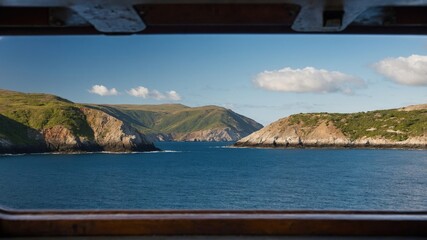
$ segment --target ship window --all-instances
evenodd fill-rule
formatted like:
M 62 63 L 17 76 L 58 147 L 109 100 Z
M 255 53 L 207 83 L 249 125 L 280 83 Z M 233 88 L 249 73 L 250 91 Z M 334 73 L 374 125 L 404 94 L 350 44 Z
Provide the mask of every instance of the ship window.
M 350 2 L 271 2 L 245 1 L 209 4 L 204 1 L 167 1 L 161 4 L 114 1 L 87 3 L 76 1 L 1 1 L 0 11 L 0 237 L 47 236 L 220 235 L 275 235 L 405 236 L 426 236 L 426 143 L 427 119 L 425 70 L 427 66 L 425 5 L 421 2 L 408 4 L 402 1 Z M 408 36 L 388 35 L 349 35 L 360 34 L 413 34 Z M 19 35 L 52 35 L 60 36 L 20 36 Z
M 1 99 L 1 143 L 3 154 L 0 158 L 0 204 L 10 208 L 25 209 L 281 209 L 422 210 L 426 208 L 425 145 L 426 122 L 424 66 L 427 62 L 425 37 L 408 36 L 254 35 L 145 35 L 141 36 L 84 36 L 2 37 L 0 41 Z M 62 154 L 19 154 L 32 152 L 58 152 Z

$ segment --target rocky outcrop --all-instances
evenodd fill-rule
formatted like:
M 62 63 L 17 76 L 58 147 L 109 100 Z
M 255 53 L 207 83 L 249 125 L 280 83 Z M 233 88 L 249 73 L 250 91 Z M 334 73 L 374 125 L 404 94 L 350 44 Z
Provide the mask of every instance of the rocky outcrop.
M 78 104 L 54 95 L 46 94 L 24 93 L 0 89 L 0 153 L 39 152 L 112 151 L 118 152 L 125 151 L 159 150 L 151 143 L 155 141 L 234 141 L 259 129 L 263 126 L 253 120 L 222 107 L 214 106 L 190 107 L 179 104 L 141 105 L 110 105 Z
M 134 128 L 120 120 L 99 110 L 86 108 L 82 108 L 82 110 L 90 127 L 93 131 L 93 141 L 105 151 L 149 151 L 158 150 L 152 143 L 146 139 L 144 135 L 140 133 Z
M 148 139 L 154 142 L 159 141 L 235 141 L 253 132 L 262 128 L 262 125 L 251 119 L 236 113 L 231 110 L 222 107 L 214 106 L 190 107 L 179 104 L 168 104 L 164 105 L 86 105 L 92 108 L 101 110 L 119 119 L 124 119 L 134 127 L 146 135 Z
M 93 141 L 89 141 L 87 137 L 79 137 L 74 134 L 71 130 L 61 125 L 58 125 L 53 127 L 45 129 L 42 132 L 45 141 L 48 149 L 51 151 L 56 152 L 82 151 L 100 151 L 102 148 L 97 144 Z
M 177 141 L 173 138 L 175 137 L 171 134 L 163 133 L 153 133 L 151 134 L 147 134 L 145 135 L 147 140 L 151 142 L 155 142 L 172 141 Z
M 21 129 L 26 128 L 24 136 L 20 135 L 20 141 L 16 142 L 4 136 L 0 136 L 0 153 L 25 153 L 48 152 L 68 152 L 105 151 L 118 152 L 141 151 L 154 151 L 159 150 L 154 146 L 152 142 L 148 141 L 145 136 L 129 125 L 120 120 L 101 111 L 83 107 L 79 109 L 84 115 L 86 122 L 90 128 L 90 131 L 83 134 L 75 131 L 62 125 L 57 125 L 37 131 L 22 125 L 17 126 Z
M 235 144 L 238 146 L 281 146 L 290 147 L 313 146 L 340 145 L 345 145 L 350 141 L 334 126 L 332 124 L 325 122 L 321 122 L 317 127 L 307 127 L 302 124 L 292 124 L 289 118 L 285 118 L 271 124 L 260 130 L 240 140 Z
M 314 124 L 310 125 L 302 123 L 293 123 L 289 117 L 281 119 L 246 137 L 238 141 L 234 146 L 255 147 L 355 147 L 388 148 L 427 148 L 427 133 L 420 136 L 412 136 L 402 141 L 398 141 L 379 136 L 373 137 L 369 137 L 365 136 L 357 139 L 352 139 L 344 134 L 340 129 L 336 127 L 332 121 L 322 120 Z
M 237 131 L 227 127 L 225 128 L 216 128 L 212 129 L 195 131 L 188 133 L 174 133 L 166 134 L 162 133 L 154 134 L 148 134 L 146 138 L 153 142 L 162 141 L 212 141 L 221 142 L 232 141 L 236 141 L 247 135 L 249 135 L 242 131 Z
M 218 128 L 214 129 L 195 131 L 187 134 L 179 135 L 174 136 L 174 140 L 177 141 L 236 141 L 242 137 L 239 132 L 234 131 L 230 128 Z

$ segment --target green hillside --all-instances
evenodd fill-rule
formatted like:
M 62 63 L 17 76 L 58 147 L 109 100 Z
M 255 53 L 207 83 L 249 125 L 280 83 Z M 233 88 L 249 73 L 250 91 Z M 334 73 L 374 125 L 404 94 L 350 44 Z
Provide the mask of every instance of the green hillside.
M 28 137 L 28 132 L 40 133 L 45 129 L 59 125 L 71 130 L 74 135 L 92 140 L 94 136 L 93 132 L 86 119 L 86 115 L 81 111 L 82 106 L 100 110 L 125 122 L 144 134 L 161 134 L 178 135 L 189 134 L 196 131 L 228 128 L 240 135 L 247 135 L 263 127 L 254 121 L 225 108 L 214 106 L 206 106 L 193 108 L 179 104 L 145 105 L 109 105 L 77 104 L 54 95 L 34 93 L 22 93 L 0 89 L 0 139 L 7 139 L 16 144 L 29 144 L 36 140 Z
M 144 133 L 148 134 L 153 133 L 187 133 L 196 131 L 220 128 L 230 128 L 235 131 L 243 132 L 248 134 L 259 129 L 263 126 L 249 118 L 238 114 L 228 109 L 216 106 L 190 107 L 180 104 L 143 105 L 92 105 L 89 106 L 106 112 L 121 119 L 125 119 L 135 127 Z
M 17 136 L 25 136 L 24 131 L 27 131 L 22 127 L 18 127 L 15 125 L 19 124 L 39 131 L 51 127 L 58 125 L 64 126 L 72 130 L 72 132 L 78 136 L 82 136 L 91 137 L 91 129 L 86 122 L 84 114 L 79 109 L 80 105 L 74 103 L 54 95 L 44 94 L 23 93 L 5 90 L 0 90 L 0 115 L 3 115 L 0 119 L 1 126 L 0 131 L 0 135 L 9 136 L 16 136 L 12 138 L 16 140 L 21 139 Z M 6 126 L 11 126 L 10 128 Z
M 344 135 L 353 140 L 364 137 L 383 137 L 387 139 L 398 141 L 404 141 L 410 137 L 427 135 L 427 108 L 415 110 L 393 109 L 354 113 L 349 114 L 329 113 L 317 113 L 297 114 L 289 117 L 291 124 L 297 124 L 302 123 L 304 126 L 313 127 L 325 120 L 331 121 L 336 127 L 342 131 Z

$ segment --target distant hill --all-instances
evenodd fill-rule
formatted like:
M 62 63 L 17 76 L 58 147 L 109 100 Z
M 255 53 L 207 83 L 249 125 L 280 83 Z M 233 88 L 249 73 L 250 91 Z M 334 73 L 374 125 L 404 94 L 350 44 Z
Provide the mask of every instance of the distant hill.
M 240 140 L 236 144 L 236 146 L 282 147 L 392 147 L 415 148 L 427 148 L 427 104 L 421 104 L 398 109 L 382 110 L 347 114 L 331 113 L 316 113 L 298 114 L 283 118 Z
M 78 104 L 54 95 L 16 92 L 0 89 L 0 153 L 45 152 L 59 151 L 63 152 L 86 151 L 135 151 L 158 150 L 151 142 L 156 141 L 235 141 L 261 128 L 261 125 L 252 120 L 227 109 L 215 106 L 209 106 L 193 108 L 178 104 L 150 105 L 108 105 Z
M 108 113 L 118 118 L 126 120 L 134 127 L 146 135 L 150 139 L 154 141 L 235 141 L 263 127 L 262 125 L 246 117 L 236 113 L 231 110 L 216 106 L 190 107 L 180 104 L 162 104 L 160 105 L 90 105 L 91 107 Z

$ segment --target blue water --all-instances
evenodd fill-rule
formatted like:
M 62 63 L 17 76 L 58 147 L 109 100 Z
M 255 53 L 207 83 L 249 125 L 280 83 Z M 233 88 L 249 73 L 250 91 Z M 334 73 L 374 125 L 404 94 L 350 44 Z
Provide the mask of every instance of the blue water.
M 84 154 L 62 155 L 52 154 L 5 156 L 0 156 L 0 205 L 8 208 L 63 209 L 356 209 L 427 210 L 427 150 L 298 149 L 268 149 L 226 148 L 227 143 L 218 143 L 188 142 L 186 143 L 158 143 L 157 147 L 171 151 L 152 153 L 124 154 Z

